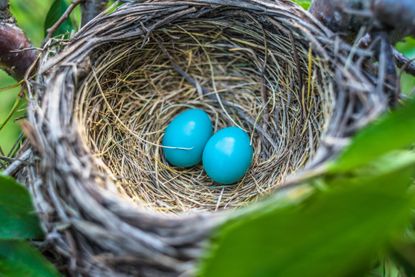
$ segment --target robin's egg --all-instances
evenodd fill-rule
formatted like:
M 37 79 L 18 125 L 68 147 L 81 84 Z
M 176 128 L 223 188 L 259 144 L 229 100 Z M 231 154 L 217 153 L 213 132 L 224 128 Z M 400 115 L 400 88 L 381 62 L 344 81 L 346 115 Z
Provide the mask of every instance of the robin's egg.
M 165 158 L 171 165 L 184 168 L 194 166 L 201 162 L 204 147 L 211 136 L 213 130 L 211 121 L 207 113 L 199 109 L 188 109 L 176 116 L 169 124 L 166 129 L 162 142 L 163 150 Z
M 238 127 L 228 127 L 219 131 L 210 138 L 205 147 L 203 154 L 203 166 L 208 176 L 217 183 L 226 185 L 233 184 L 241 180 L 248 170 L 252 162 L 253 151 L 248 134 Z

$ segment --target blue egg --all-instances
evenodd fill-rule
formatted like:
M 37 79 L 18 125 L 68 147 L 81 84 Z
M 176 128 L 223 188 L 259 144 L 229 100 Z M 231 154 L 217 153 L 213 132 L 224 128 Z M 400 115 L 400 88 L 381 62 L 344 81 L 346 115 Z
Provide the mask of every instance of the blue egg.
M 176 116 L 169 124 L 166 129 L 162 142 L 163 150 L 165 158 L 171 165 L 184 168 L 193 166 L 199 164 L 202 159 L 203 150 L 213 131 L 212 123 L 207 113 L 199 109 L 189 109 Z
M 227 185 L 235 183 L 241 180 L 248 170 L 252 162 L 253 153 L 253 149 L 250 143 L 250 138 L 246 132 L 237 127 L 229 127 L 218 131 L 215 135 L 210 138 L 205 147 L 203 154 L 203 166 L 208 176 L 217 183 Z

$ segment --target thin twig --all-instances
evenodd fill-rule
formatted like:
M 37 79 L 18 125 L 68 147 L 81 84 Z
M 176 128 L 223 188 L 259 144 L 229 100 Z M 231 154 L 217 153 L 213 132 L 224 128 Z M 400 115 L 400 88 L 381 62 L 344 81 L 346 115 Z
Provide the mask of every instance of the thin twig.
M 61 26 L 64 21 L 68 19 L 70 15 L 76 7 L 84 1 L 85 0 L 73 0 L 64 13 L 55 23 L 54 25 L 47 30 L 47 34 L 43 42 L 42 46 L 44 46 L 46 42 L 50 40 L 52 37 L 54 32 Z
M 410 59 L 405 56 L 396 49 L 393 49 L 393 54 L 396 62 L 398 66 L 399 67 L 404 71 L 407 73 L 412 75 L 415 76 L 415 59 Z
M 26 150 L 23 154 L 19 156 L 19 158 L 14 160 L 14 162 L 10 164 L 10 166 L 6 168 L 3 172 L 5 175 L 9 175 L 10 176 L 16 173 L 27 161 L 30 157 L 32 153 L 32 150 L 30 149 L 28 150 Z

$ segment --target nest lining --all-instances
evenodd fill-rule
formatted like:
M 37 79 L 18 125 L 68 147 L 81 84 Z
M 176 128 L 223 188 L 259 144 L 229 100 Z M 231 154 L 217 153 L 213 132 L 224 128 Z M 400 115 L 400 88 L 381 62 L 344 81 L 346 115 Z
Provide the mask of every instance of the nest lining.
M 240 207 L 274 191 L 288 175 L 303 167 L 318 147 L 320 137 L 330 117 L 334 102 L 332 88 L 328 84 L 332 74 L 310 53 L 308 48 L 300 44 L 293 48 L 291 37 L 285 33 L 265 31 L 253 17 L 229 20 L 222 18 L 195 19 L 156 30 L 147 38 L 117 45 L 104 46 L 93 55 L 96 61 L 91 72 L 85 81 L 75 105 L 78 107 L 77 117 L 84 140 L 104 164 L 104 168 L 113 178 L 120 193 L 145 208 L 166 213 L 175 213 L 195 211 L 210 211 Z M 212 183 L 200 166 L 187 169 L 178 169 L 168 165 L 162 154 L 161 140 L 167 124 L 184 108 L 203 108 L 211 117 L 215 130 L 228 126 L 240 126 L 250 134 L 255 153 L 253 165 L 243 180 L 232 186 L 222 186 Z

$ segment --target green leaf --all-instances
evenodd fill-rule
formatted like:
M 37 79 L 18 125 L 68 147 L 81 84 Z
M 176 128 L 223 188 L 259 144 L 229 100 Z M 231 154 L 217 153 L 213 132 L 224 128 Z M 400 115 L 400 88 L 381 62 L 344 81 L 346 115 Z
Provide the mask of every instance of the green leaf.
M 392 151 L 389 153 L 372 162 L 366 166 L 354 170 L 354 174 L 358 176 L 366 176 L 373 175 L 386 174 L 398 170 L 402 168 L 407 168 L 411 166 L 415 165 L 415 150 L 401 150 L 399 151 Z
M 371 162 L 392 151 L 402 149 L 409 146 L 415 142 L 415 99 L 412 99 L 402 107 L 379 120 L 356 135 L 352 142 L 333 164 L 329 167 L 329 171 L 333 173 L 340 172 L 346 172 L 360 167 L 366 165 Z
M 392 253 L 392 257 L 399 266 L 406 272 L 406 276 L 415 276 L 415 243 L 412 241 L 403 241 L 394 244 Z
M 44 26 L 45 36 L 47 33 L 48 29 L 52 27 L 62 16 L 64 14 L 68 7 L 66 0 L 54 0 L 54 1 L 47 14 Z M 54 37 L 63 35 L 67 35 L 69 33 L 73 30 L 74 30 L 74 27 L 70 19 L 71 18 L 68 18 L 61 24 L 53 34 Z
M 396 47 L 398 51 L 402 52 L 404 55 L 410 59 L 415 58 L 415 38 L 407 37 L 402 41 L 398 43 L 397 43 Z
M 412 165 L 386 174 L 355 179 L 351 183 L 346 177 L 340 180 L 331 178 L 325 181 L 328 190 L 321 191 L 301 204 L 285 208 L 263 209 L 263 212 L 257 210 L 232 222 L 225 224 L 218 234 L 201 265 L 200 275 L 209 277 L 234 276 L 242 277 L 247 276 L 288 276 L 292 277 L 301 276 L 363 276 L 394 235 L 401 234 L 410 221 L 413 198 L 407 191 L 414 170 Z
M 407 58 L 411 59 L 415 59 L 415 38 L 407 37 L 396 45 L 397 50 L 404 54 Z M 414 92 L 415 86 L 415 77 L 409 74 L 403 73 L 401 79 L 401 86 L 402 92 L 403 92 L 408 95 L 409 95 Z
M 311 4 L 311 0 L 294 0 L 292 1 L 299 5 L 303 7 L 304 9 L 308 10 Z
M 26 277 L 55 277 L 60 275 L 51 263 L 50 263 L 34 248 L 24 241 L 6 241 L 0 240 L 0 276 L 17 277 L 25 276 Z
M 0 176 L 0 239 L 35 239 L 43 237 L 43 233 L 40 227 L 38 218 L 34 210 L 30 195 L 25 188 L 10 178 L 5 176 Z
M 404 277 L 403 271 L 402 271 L 400 267 L 390 259 L 388 258 L 387 258 L 380 261 L 379 265 L 370 272 L 366 277 Z

